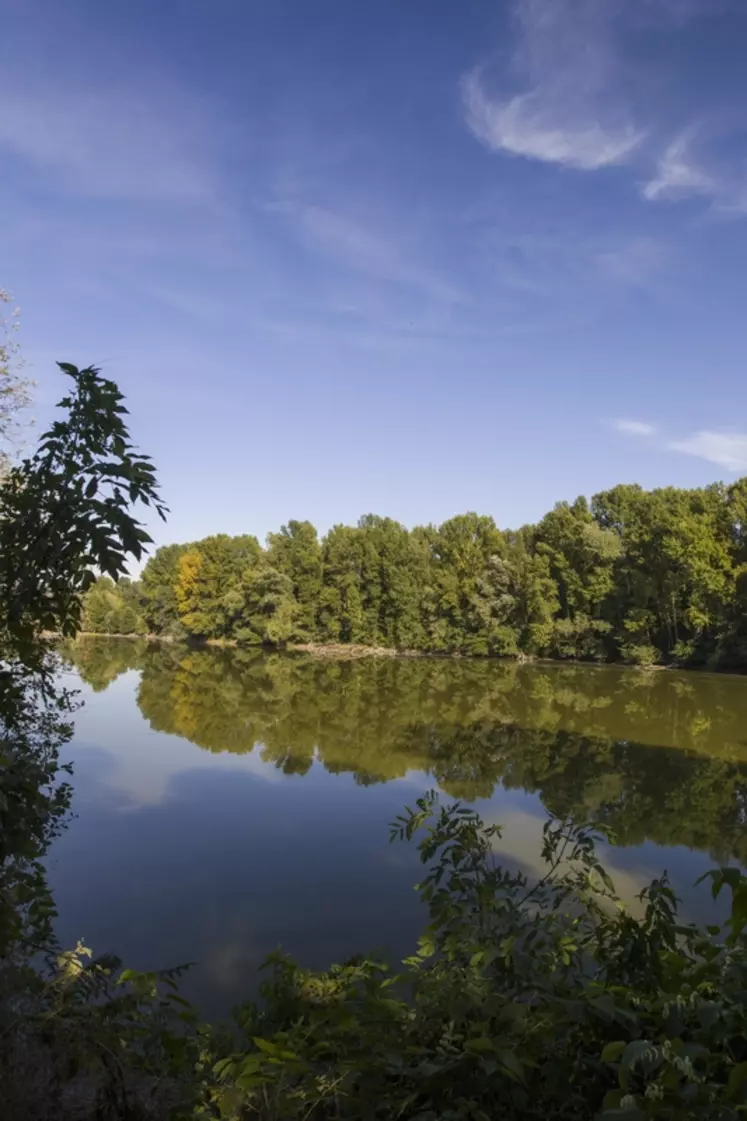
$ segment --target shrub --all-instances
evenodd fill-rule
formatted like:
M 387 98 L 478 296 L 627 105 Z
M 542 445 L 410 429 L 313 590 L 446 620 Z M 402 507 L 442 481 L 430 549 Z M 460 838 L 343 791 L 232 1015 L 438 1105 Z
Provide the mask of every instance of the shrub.
M 621 647 L 621 653 L 624 660 L 630 664 L 639 666 L 645 668 L 649 668 L 659 663 L 661 658 L 661 652 L 651 644 L 644 643 L 642 644 L 629 644 Z
M 747 1111 L 747 881 L 733 868 L 712 873 L 714 895 L 725 885 L 732 889 L 732 917 L 724 930 L 680 925 L 675 897 L 665 877 L 650 884 L 641 895 L 644 915 L 638 920 L 621 906 L 595 853 L 596 834 L 567 822 L 548 821 L 544 834 L 545 875 L 535 883 L 502 868 L 492 853 L 501 831 L 459 804 L 443 808 L 430 795 L 395 823 L 393 836 L 409 838 L 425 827 L 419 853 L 429 869 L 419 891 L 430 910 L 430 923 L 417 951 L 396 974 L 378 959 L 356 959 L 321 974 L 309 972 L 278 954 L 271 959 L 262 1005 L 246 1005 L 237 1013 L 242 1042 L 214 1063 L 203 1086 L 202 1116 L 381 1119 L 542 1118 L 737 1118 Z

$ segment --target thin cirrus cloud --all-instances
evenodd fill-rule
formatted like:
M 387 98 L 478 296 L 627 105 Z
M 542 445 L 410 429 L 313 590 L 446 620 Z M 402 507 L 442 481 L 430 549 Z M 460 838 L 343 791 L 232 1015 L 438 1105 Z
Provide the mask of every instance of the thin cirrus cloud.
M 507 96 L 493 96 L 488 93 L 481 68 L 471 71 L 462 79 L 462 93 L 467 125 L 475 137 L 491 150 L 588 171 L 626 162 L 645 136 L 631 121 L 626 104 L 616 89 L 618 65 L 610 30 L 612 6 L 580 0 L 519 0 L 516 10 L 519 36 L 513 64 L 525 77 L 526 88 Z
M 401 241 L 379 225 L 360 221 L 337 209 L 318 205 L 295 202 L 274 203 L 271 208 L 285 215 L 299 238 L 312 250 L 345 267 L 370 278 L 407 287 L 431 299 L 448 304 L 459 304 L 466 300 L 464 293 L 446 277 L 418 260 L 418 246 L 411 244 L 405 253 L 400 247 Z
M 718 182 L 697 165 L 692 155 L 692 130 L 688 129 L 673 140 L 660 157 L 655 174 L 642 188 L 642 196 L 649 201 L 676 198 L 694 194 L 711 195 L 718 193 Z
M 667 446 L 670 450 L 695 456 L 720 466 L 732 472 L 747 471 L 747 434 L 731 431 L 720 431 L 701 430 L 684 439 L 670 442 Z
M 614 421 L 613 425 L 616 430 L 625 435 L 637 437 L 650 437 L 655 435 L 658 430 L 657 426 L 651 423 L 633 419 L 619 418 Z
M 665 450 L 690 455 L 717 465 L 731 472 L 747 471 L 747 434 L 736 431 L 699 430 L 684 438 L 664 441 L 660 444 Z M 649 438 L 657 437 L 660 431 L 657 425 L 650 422 L 633 419 L 620 418 L 613 421 L 613 427 L 623 435 L 633 438 Z
M 709 198 L 714 209 L 723 213 L 737 216 L 747 213 L 747 180 L 742 169 L 730 168 L 728 163 L 717 167 L 714 159 L 710 158 L 710 166 L 706 167 L 707 160 L 703 153 L 696 153 L 695 146 L 697 131 L 693 125 L 684 130 L 669 144 L 660 157 L 653 177 L 642 185 L 641 192 L 646 201 L 673 201 L 698 196 Z M 712 130 L 711 134 L 702 137 L 702 146 L 714 148 L 719 135 Z
M 147 100 L 126 89 L 86 93 L 56 85 L 55 90 L 20 86 L 0 104 L 0 148 L 42 174 L 55 176 L 57 183 L 78 195 L 109 200 L 198 204 L 212 201 L 217 187 L 206 154 L 198 107 L 185 105 L 181 92 L 175 103 L 169 91 L 151 91 Z

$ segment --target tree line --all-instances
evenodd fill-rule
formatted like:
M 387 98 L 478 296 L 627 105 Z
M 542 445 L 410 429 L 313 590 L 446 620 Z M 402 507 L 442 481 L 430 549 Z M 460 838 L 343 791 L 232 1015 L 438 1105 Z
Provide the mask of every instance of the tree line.
M 311 522 L 291 520 L 261 546 L 255 536 L 213 535 L 196 542 L 163 546 L 148 560 L 139 582 L 100 580 L 85 599 L 84 628 L 95 633 L 150 633 L 185 638 L 235 640 L 240 644 L 357 644 L 431 653 L 615 661 L 644 665 L 675 664 L 734 670 L 747 668 L 747 477 L 731 485 L 717 484 L 697 489 L 667 488 L 647 491 L 637 485 L 620 485 L 587 499 L 559 503 L 537 523 L 512 532 L 499 529 L 491 517 L 470 513 L 410 530 L 390 518 L 366 515 L 354 526 L 336 525 L 321 539 Z

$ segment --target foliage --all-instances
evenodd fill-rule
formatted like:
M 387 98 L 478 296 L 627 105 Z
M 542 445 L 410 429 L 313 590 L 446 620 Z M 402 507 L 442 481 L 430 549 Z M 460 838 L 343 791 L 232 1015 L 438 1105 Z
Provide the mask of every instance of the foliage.
M 59 404 L 67 412 L 43 437 L 35 454 L 10 470 L 0 491 L 0 808 L 7 848 L 2 851 L 2 912 L 13 912 L 26 875 L 39 873 L 38 862 L 66 804 L 66 787 L 54 788 L 58 749 L 71 730 L 63 717 L 72 710 L 72 698 L 53 684 L 57 661 L 41 637 L 45 629 L 71 634 L 80 626 L 83 594 L 94 582 L 97 567 L 117 579 L 122 575 L 129 555 L 138 558 L 150 538 L 130 513 L 130 503 L 139 500 L 163 512 L 148 459 L 134 452 L 124 423 L 122 397 L 114 384 L 101 378 L 96 370 L 60 366 L 74 383 L 73 393 Z
M 458 803 L 442 807 L 429 795 L 394 823 L 392 837 L 409 839 L 424 829 L 419 851 L 428 871 L 419 889 L 431 919 L 417 950 L 396 974 L 376 958 L 358 958 L 317 975 L 278 954 L 270 958 L 262 1003 L 238 1009 L 239 1038 L 227 1055 L 214 1047 L 211 1061 L 202 1064 L 199 1117 L 339 1119 L 534 1118 L 540 1119 L 687 1118 L 737 1119 L 747 1110 L 747 880 L 729 867 L 712 873 L 714 895 L 726 887 L 732 894 L 731 917 L 725 928 L 702 930 L 679 922 L 676 899 L 665 876 L 641 892 L 642 916 L 636 919 L 622 907 L 594 849 L 600 833 L 550 818 L 544 829 L 545 875 L 533 882 L 502 867 L 493 854 L 501 832 Z
M 294 588 L 291 578 L 266 563 L 256 565 L 245 573 L 242 584 L 241 625 L 235 632 L 237 640 L 253 644 L 281 645 L 299 634 L 303 626 L 299 618 L 301 609 L 294 595 Z
M 140 595 L 138 585 L 123 577 L 117 585 L 108 577 L 101 577 L 86 593 L 83 603 L 82 630 L 89 633 L 96 633 L 108 635 L 143 635 L 146 630 L 146 624 L 140 609 Z
M 168 545 L 157 549 L 145 566 L 139 586 L 141 601 L 140 606 L 147 630 L 167 637 L 180 636 L 184 633 L 179 618 L 176 594 L 180 558 L 190 547 L 185 545 Z
M 63 363 L 60 368 L 73 382 L 72 392 L 60 402 L 64 415 L 45 433 L 35 454 L 9 469 L 0 488 L 0 1032 L 0 1099 L 18 1116 L 32 1116 L 31 1087 L 42 1086 L 48 1073 L 55 1086 L 60 1052 L 54 1048 L 54 1026 L 59 1013 L 67 1060 L 74 1037 L 74 1017 L 60 1012 L 58 999 L 73 974 L 81 973 L 74 956 L 55 959 L 54 904 L 46 886 L 42 858 L 62 826 L 70 804 L 70 785 L 60 780 L 59 749 L 71 735 L 75 698 L 56 681 L 60 660 L 44 637 L 45 629 L 72 635 L 80 627 L 85 593 L 93 586 L 97 569 L 118 581 L 130 557 L 139 559 L 150 537 L 130 512 L 138 500 L 164 514 L 150 461 L 133 449 L 123 417 L 126 412 L 118 388 L 92 368 L 81 370 Z M 106 1017 L 97 992 L 91 991 L 86 1004 L 91 1039 L 99 1038 Z M 41 970 L 36 966 L 41 954 L 51 960 L 51 969 Z M 44 1115 L 55 1106 L 44 1102 Z
M 515 532 L 501 531 L 490 518 L 468 512 L 439 525 L 408 529 L 391 519 L 367 514 L 354 526 L 335 525 L 320 542 L 312 523 L 292 521 L 268 537 L 265 550 L 253 537 L 214 536 L 195 543 L 162 547 L 146 564 L 133 609 L 153 634 L 259 643 L 342 643 L 435 653 L 626 662 L 638 665 L 674 664 L 732 670 L 747 668 L 747 547 L 743 528 L 747 514 L 747 481 L 690 490 L 670 488 L 648 492 L 637 486 L 620 486 L 587 500 L 559 504 L 538 523 Z M 267 610 L 258 608 L 258 585 L 268 584 Z M 268 628 L 266 615 L 278 616 Z
M 62 362 L 59 367 L 73 382 L 73 391 L 59 403 L 67 413 L 44 434 L 34 455 L 11 469 L 0 492 L 0 639 L 5 650 L 32 659 L 40 629 L 72 634 L 80 628 L 83 594 L 93 585 L 97 568 L 116 581 L 123 575 L 129 556 L 139 560 L 150 537 L 130 513 L 131 503 L 142 502 L 164 516 L 165 510 L 156 491 L 154 470 L 148 457 L 138 453 L 129 440 L 121 394 L 114 383 L 102 378 L 93 366 L 83 370 Z

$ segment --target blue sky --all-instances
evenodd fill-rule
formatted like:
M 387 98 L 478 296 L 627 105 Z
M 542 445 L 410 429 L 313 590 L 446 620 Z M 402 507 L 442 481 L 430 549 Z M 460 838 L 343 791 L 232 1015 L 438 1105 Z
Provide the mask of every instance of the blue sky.
M 431 0 L 126 0 L 0 0 L 0 285 L 13 290 L 22 310 L 22 344 L 37 384 L 37 413 L 42 423 L 62 389 L 53 360 L 101 364 L 128 394 L 135 436 L 156 460 L 172 515 L 168 527 L 155 527 L 159 544 L 220 531 L 264 534 L 290 518 L 311 518 L 321 529 L 375 511 L 415 525 L 474 508 L 511 527 L 538 518 L 553 502 L 620 483 L 694 485 L 747 472 L 745 333 L 747 294 L 747 5 L 740 0 L 530 0 L 461 4 Z

